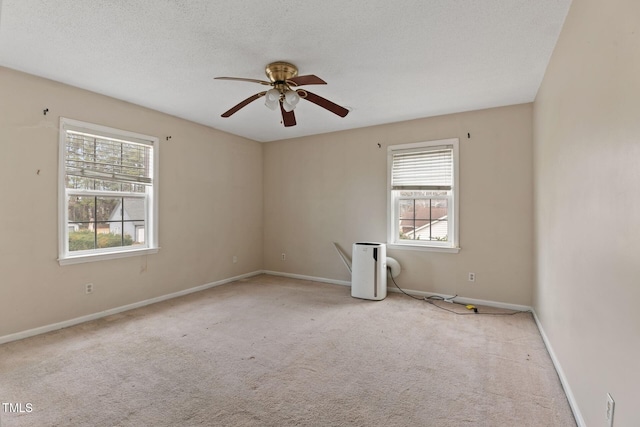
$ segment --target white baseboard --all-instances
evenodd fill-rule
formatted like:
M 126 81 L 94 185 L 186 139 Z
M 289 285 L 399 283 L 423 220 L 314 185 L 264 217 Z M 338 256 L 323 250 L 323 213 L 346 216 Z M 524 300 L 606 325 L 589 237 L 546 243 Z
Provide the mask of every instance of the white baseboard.
M 456 302 L 468 304 L 481 305 L 498 308 L 508 309 L 518 311 L 531 311 L 532 307 L 488 300 L 475 299 L 462 297 L 456 297 Z M 351 282 L 339 280 L 282 272 L 272 271 L 263 271 L 264 274 L 312 281 L 347 286 L 351 287 Z M 407 289 L 402 289 L 408 294 L 421 297 L 438 296 L 443 296 L 447 298 L 453 297 L 453 295 L 445 295 Z M 393 292 L 400 293 L 401 291 L 394 286 L 387 284 L 387 292 Z
M 39 327 L 16 333 L 3 336 L 0 337 L 0 344 L 18 340 L 49 332 L 83 323 L 126 311 L 174 298 L 186 295 L 231 282 L 242 279 L 255 276 L 264 273 L 260 270 L 206 284 L 165 295 L 114 308 L 65 321 Z
M 564 390 L 578 427 L 586 427 L 586 424 L 582 416 L 577 403 L 570 386 L 559 361 L 554 352 L 550 342 L 534 309 L 531 309 L 536 323 L 546 348 L 550 356 Z
M 351 281 L 346 281 L 317 277 L 304 275 L 266 270 L 261 273 L 276 276 L 285 277 L 318 282 L 325 283 L 340 285 L 345 286 L 351 286 Z
M 259 270 L 253 272 L 217 281 L 165 295 L 118 307 L 53 324 L 47 325 L 0 337 L 0 344 L 18 340 L 45 333 L 68 327 L 152 304 L 196 292 L 242 279 L 252 277 L 261 274 L 267 274 L 271 275 L 318 282 L 351 287 L 351 282 L 347 281 L 297 274 L 264 270 Z M 457 297 L 456 300 L 462 303 L 488 306 L 523 311 L 527 311 L 531 309 L 530 307 L 491 301 Z M 417 296 L 433 296 L 438 295 L 433 293 L 411 290 L 404 290 L 406 293 Z M 388 292 L 400 292 L 397 288 L 388 286 Z
M 447 299 L 455 297 L 455 301 L 459 303 L 469 304 L 499 308 L 507 309 L 517 311 L 530 311 L 533 309 L 529 306 L 507 303 L 497 301 L 469 298 L 452 295 L 446 295 L 413 290 L 403 289 L 404 292 L 411 295 L 423 297 L 439 296 Z M 393 286 L 388 285 L 387 288 L 388 292 L 401 293 L 399 289 Z

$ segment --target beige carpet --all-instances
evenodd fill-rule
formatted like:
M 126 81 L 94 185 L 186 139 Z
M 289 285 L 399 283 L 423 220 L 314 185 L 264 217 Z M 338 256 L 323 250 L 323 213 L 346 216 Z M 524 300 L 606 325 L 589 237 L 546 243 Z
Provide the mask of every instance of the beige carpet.
M 531 314 L 523 313 L 510 316 L 456 315 L 397 293 L 380 302 L 352 299 L 348 287 L 268 276 L 260 276 L 84 324 L 0 346 L 0 401 L 32 405 L 32 412 L 10 413 L 0 411 L 1 426 L 399 426 L 576 426 L 568 404 Z

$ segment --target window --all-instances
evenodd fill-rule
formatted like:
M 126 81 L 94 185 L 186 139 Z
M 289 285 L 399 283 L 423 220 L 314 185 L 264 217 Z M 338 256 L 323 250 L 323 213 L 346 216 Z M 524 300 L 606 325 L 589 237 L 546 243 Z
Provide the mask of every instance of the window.
M 157 252 L 157 190 L 158 138 L 67 119 L 61 117 L 60 130 L 59 206 L 60 229 L 59 234 L 59 261 L 61 265 Z
M 457 187 L 458 139 L 448 139 L 435 141 L 398 145 L 388 147 L 388 175 L 389 209 L 388 243 L 399 248 L 422 248 L 458 252 L 458 191 Z

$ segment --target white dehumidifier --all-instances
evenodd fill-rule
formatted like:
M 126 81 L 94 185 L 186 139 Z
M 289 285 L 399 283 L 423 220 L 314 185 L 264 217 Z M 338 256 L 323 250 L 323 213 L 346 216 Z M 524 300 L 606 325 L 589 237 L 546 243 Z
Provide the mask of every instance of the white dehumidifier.
M 353 244 L 352 257 L 352 274 L 351 297 L 373 300 L 381 300 L 387 297 L 386 245 L 383 243 L 359 242 Z

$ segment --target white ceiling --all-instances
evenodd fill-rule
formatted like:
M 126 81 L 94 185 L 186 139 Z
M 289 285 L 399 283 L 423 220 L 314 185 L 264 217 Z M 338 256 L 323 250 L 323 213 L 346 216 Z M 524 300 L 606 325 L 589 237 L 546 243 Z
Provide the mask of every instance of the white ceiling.
M 258 141 L 270 141 L 405 120 L 533 101 L 572 0 L 327 0 L 323 1 L 243 0 L 231 1 L 191 0 L 0 0 L 0 65 L 118 98 Z M 264 87 L 253 83 L 214 80 L 215 75 L 265 79 L 264 66 L 279 59 L 296 64 L 301 74 L 315 74 L 329 83 L 325 86 L 308 86 L 313 92 L 352 110 L 344 119 L 303 100 L 295 110 L 297 127 L 283 128 L 279 111 L 268 110 L 259 99 L 227 119 L 219 115 Z

